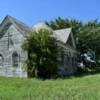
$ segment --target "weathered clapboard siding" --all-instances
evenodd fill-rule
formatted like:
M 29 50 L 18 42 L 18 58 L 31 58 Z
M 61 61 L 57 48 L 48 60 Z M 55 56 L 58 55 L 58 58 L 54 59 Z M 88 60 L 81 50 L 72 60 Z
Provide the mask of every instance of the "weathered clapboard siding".
M 21 46 L 22 43 L 24 39 L 23 35 L 18 31 L 14 25 L 11 25 L 3 36 L 0 40 L 0 53 L 3 57 L 3 64 L 0 69 L 0 75 L 7 76 L 14 76 L 27 77 L 27 73 L 25 71 L 21 71 L 24 70 L 20 67 L 22 67 L 21 65 L 23 64 L 21 64 L 23 60 L 26 60 L 24 59 L 28 56 L 27 55 L 26 53 L 22 51 Z M 18 53 L 19 57 L 18 67 L 14 67 L 12 64 L 12 59 L 13 61 L 12 56 L 13 52 L 14 52 L 16 51 Z M 10 43 L 10 39 L 13 43 L 13 44 Z
M 76 52 L 77 51 L 67 45 L 65 47 L 64 45 L 59 43 L 59 46 L 62 48 L 63 52 L 62 59 L 61 59 L 63 63 L 61 63 L 63 64 L 59 66 L 60 71 L 58 71 L 58 74 L 63 75 L 70 75 L 77 72 L 77 61 L 78 53 Z

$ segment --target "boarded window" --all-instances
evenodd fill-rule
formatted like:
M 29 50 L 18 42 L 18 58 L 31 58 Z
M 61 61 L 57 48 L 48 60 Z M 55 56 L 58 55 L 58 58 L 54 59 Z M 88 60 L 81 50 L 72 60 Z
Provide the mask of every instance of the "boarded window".
M 15 51 L 12 55 L 12 61 L 13 67 L 18 67 L 19 63 L 19 59 L 17 51 L 16 53 Z

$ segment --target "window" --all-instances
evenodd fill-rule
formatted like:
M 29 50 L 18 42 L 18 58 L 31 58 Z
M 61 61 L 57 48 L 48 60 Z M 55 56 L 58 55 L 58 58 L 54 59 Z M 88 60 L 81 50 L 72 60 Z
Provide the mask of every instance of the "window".
M 13 46 L 14 43 L 13 42 L 12 37 L 11 39 L 12 36 L 9 32 L 8 35 L 8 47 L 9 49 L 12 45 Z
M 17 52 L 14 52 L 12 55 L 12 61 L 13 67 L 18 67 L 19 61 L 18 55 Z
M 3 57 L 0 53 L 0 67 L 4 66 L 3 65 Z

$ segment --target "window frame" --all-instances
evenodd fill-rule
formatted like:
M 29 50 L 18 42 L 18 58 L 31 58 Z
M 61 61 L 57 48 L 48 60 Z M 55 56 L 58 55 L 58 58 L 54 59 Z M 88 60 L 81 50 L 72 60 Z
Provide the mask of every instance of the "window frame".
M 12 54 L 12 66 L 14 67 L 18 67 L 19 65 L 19 55 L 15 50 Z
M 0 54 L 1 60 L 0 68 L 1 67 L 3 66 L 4 59 L 2 54 Z

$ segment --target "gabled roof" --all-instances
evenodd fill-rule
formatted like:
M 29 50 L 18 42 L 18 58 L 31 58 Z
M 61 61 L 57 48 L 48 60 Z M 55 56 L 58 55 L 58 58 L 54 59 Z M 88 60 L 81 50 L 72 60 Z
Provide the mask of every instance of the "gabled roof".
M 43 22 L 33 25 L 32 29 L 34 30 L 32 31 L 37 31 L 41 29 L 46 29 L 52 31 L 52 29 L 47 25 Z
M 8 15 L 7 15 L 2 22 L 0 26 L 0 37 L 2 37 L 1 32 L 3 35 L 2 31 L 4 28 L 6 32 L 7 29 L 5 29 L 5 26 L 10 23 L 11 24 L 13 24 L 16 28 L 18 30 L 22 33 L 23 36 L 27 36 L 27 34 L 32 32 L 32 29 L 22 22 Z M 9 26 L 10 26 L 10 25 L 9 24 Z M 8 26 L 8 28 L 9 28 L 9 27 Z
M 46 24 L 44 22 L 36 24 L 31 28 L 27 26 L 27 25 L 20 21 L 10 16 L 6 16 L 2 22 L 0 26 L 0 38 L 4 35 L 12 23 L 14 25 L 18 31 L 20 31 L 20 33 L 24 36 L 26 36 L 33 31 L 37 31 L 41 29 L 46 29 L 54 32 L 53 33 L 53 36 L 59 41 L 65 44 L 68 42 L 69 36 L 71 36 L 72 40 L 71 40 L 73 43 L 74 48 L 75 46 L 75 44 L 73 36 L 71 31 L 73 30 L 70 28 L 62 29 L 53 31 L 53 30 L 54 29 L 52 29 Z
M 33 31 L 32 30 L 32 29 L 24 23 L 18 20 L 17 19 L 10 16 L 8 16 L 13 23 L 25 34 L 22 35 L 25 35 Z
M 72 45 L 70 46 L 73 46 L 75 48 L 76 47 L 75 44 L 72 32 L 72 28 L 61 29 L 53 31 L 53 30 L 53 29 L 50 28 L 46 23 L 43 22 L 33 25 L 32 29 L 33 27 L 33 31 L 37 31 L 41 29 L 46 29 L 54 32 L 53 33 L 53 36 L 59 41 L 65 44 L 68 42 L 69 38 L 70 37 L 71 37 Z
M 66 43 L 68 39 L 71 32 L 71 28 L 65 28 L 67 29 L 62 29 L 53 31 L 54 37 L 58 40 L 64 43 Z
M 66 43 L 71 32 L 71 28 L 61 29 L 57 30 L 53 31 L 53 30 L 46 24 L 43 22 L 42 22 L 34 25 L 32 26 L 34 27 L 32 27 L 34 31 L 39 31 L 37 30 L 44 29 L 50 30 L 54 32 L 53 33 L 53 36 L 58 40 L 64 43 Z

